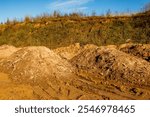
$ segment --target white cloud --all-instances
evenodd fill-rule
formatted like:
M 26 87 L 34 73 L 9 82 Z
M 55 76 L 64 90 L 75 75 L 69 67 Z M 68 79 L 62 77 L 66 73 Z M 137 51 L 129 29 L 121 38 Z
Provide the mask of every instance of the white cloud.
M 48 7 L 51 11 L 58 10 L 61 12 L 70 13 L 68 12 L 81 11 L 86 10 L 89 8 L 85 5 L 88 5 L 86 4 L 95 0 L 58 0 L 54 2 L 53 2 L 48 5 Z
M 89 8 L 87 7 L 79 7 L 78 10 L 87 10 Z

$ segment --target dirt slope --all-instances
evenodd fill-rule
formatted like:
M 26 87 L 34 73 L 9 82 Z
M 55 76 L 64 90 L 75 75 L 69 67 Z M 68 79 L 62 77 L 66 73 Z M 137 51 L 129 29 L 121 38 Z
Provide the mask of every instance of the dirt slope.
M 145 60 L 149 62 L 150 62 L 150 45 L 148 44 L 143 45 L 141 44 L 136 45 L 138 44 L 124 44 L 120 46 L 119 49 L 120 50 L 126 53 L 136 56 Z
M 62 59 L 52 51 L 45 47 L 27 47 L 23 48 L 14 53 L 5 59 L 0 60 L 0 65 L 2 69 L 2 71 L 11 73 L 12 79 L 12 80 L 16 80 L 18 83 L 18 81 L 23 82 L 33 83 L 40 80 L 46 80 L 48 76 L 49 77 L 66 77 L 72 72 L 72 68 L 70 64 L 66 61 Z
M 18 99 L 37 99 L 37 96 L 35 95 L 33 95 L 33 90 L 32 86 L 25 84 L 17 84 L 12 82 L 8 75 L 9 74 L 1 73 L 0 74 L 0 99 L 4 99 L 4 100 L 8 99 L 12 99 L 10 100 L 15 99 L 13 100 Z
M 54 52 L 63 58 L 69 60 L 73 58 L 73 57 L 77 55 L 83 51 L 87 49 L 98 48 L 98 46 L 92 44 L 88 44 L 84 46 L 82 46 L 78 43 L 76 43 L 67 47 L 61 47 L 53 50 Z
M 78 78 L 73 72 L 74 69 L 70 63 L 64 59 L 63 59 L 52 51 L 45 47 L 26 47 L 20 49 L 9 56 L 5 58 L 0 60 L 0 71 L 4 73 L 7 73 L 10 77 L 10 82 L 18 84 L 22 84 L 20 85 L 22 86 L 18 85 L 13 86 L 13 85 L 8 86 L 8 90 L 4 90 L 4 91 L 8 92 L 8 96 L 6 92 L 6 96 L 2 96 L 1 99 L 15 99 L 13 98 L 15 94 L 14 95 L 13 93 L 11 98 L 10 93 L 13 89 L 17 90 L 11 87 L 17 87 L 15 88 L 22 90 L 19 92 L 26 92 L 27 87 L 32 92 L 29 96 L 29 98 L 27 93 L 20 94 L 23 98 L 16 97 L 16 99 L 24 99 L 23 97 L 26 97 L 26 99 L 32 99 L 34 97 L 37 99 L 78 99 L 86 97 L 92 99 L 98 98 L 101 98 L 96 95 L 92 95 L 89 93 L 78 89 L 74 86 L 72 86 L 72 82 L 74 82 Z M 1 90 L 3 90 L 3 86 L 2 88 L 1 86 Z M 5 76 L 0 76 L 3 77 Z
M 0 59 L 5 58 L 9 56 L 18 50 L 20 49 L 18 48 L 13 47 L 15 46 L 2 45 L 4 46 L 0 46 Z
M 150 81 L 150 64 L 144 60 L 140 59 L 117 50 L 113 48 L 105 47 L 100 47 L 102 48 L 94 49 L 89 49 L 82 52 L 78 55 L 73 58 L 72 59 L 71 61 L 79 70 L 83 70 L 95 77 L 99 78 L 100 77 L 104 77 L 104 79 L 120 81 L 119 80 L 126 82 L 128 82 L 140 85 L 149 85 Z
M 129 44 L 121 45 L 117 47 L 112 45 L 108 46 L 98 47 L 94 45 L 88 45 L 82 46 L 79 44 L 75 44 L 67 47 L 63 47 L 53 50 L 51 50 L 45 47 L 31 47 L 17 48 L 10 46 L 1 46 L 0 49 L 0 99 L 150 99 L 150 63 L 145 57 L 149 58 L 149 45 L 143 45 Z

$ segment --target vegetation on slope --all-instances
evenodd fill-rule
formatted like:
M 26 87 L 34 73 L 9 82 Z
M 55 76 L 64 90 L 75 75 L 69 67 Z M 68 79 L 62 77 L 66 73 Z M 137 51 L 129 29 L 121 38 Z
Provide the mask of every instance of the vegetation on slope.
M 16 21 L 18 20 L 10 21 L 8 20 L 5 24 L 1 24 L 0 27 L 0 45 L 7 44 L 13 45 L 16 46 L 33 46 L 42 45 L 51 48 L 56 48 L 61 46 L 65 46 L 69 45 L 73 43 L 77 43 L 86 44 L 91 43 L 97 45 L 101 45 L 120 44 L 125 43 L 127 39 L 131 39 L 136 43 L 150 43 L 150 12 L 146 10 L 146 12 L 130 16 L 112 16 L 108 13 L 107 16 L 85 16 L 82 14 L 74 13 L 69 15 L 65 15 L 61 16 L 59 13 L 55 12 L 53 16 L 47 15 L 40 16 L 35 18 L 26 17 L 23 21 Z

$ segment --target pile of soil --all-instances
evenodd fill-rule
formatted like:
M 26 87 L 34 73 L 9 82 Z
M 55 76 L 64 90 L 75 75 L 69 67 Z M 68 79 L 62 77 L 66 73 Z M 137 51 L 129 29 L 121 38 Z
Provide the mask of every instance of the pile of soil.
M 130 55 L 120 51 L 114 48 L 112 48 L 105 46 L 107 47 L 102 47 L 95 49 L 88 49 L 82 52 L 73 58 L 71 59 L 71 63 L 75 66 L 77 67 L 78 71 L 83 71 L 89 74 L 93 77 L 101 78 L 109 80 L 113 80 L 125 82 L 132 83 L 140 85 L 144 85 L 148 86 L 150 83 L 150 63 L 144 60 Z
M 98 46 L 91 44 L 89 44 L 82 46 L 78 43 L 74 43 L 76 44 L 73 44 L 67 47 L 62 47 L 52 50 L 63 58 L 69 60 L 73 58 L 75 56 L 76 56 L 83 51 L 87 49 L 94 48 L 98 48 Z
M 0 60 L 0 67 L 1 71 L 10 73 L 11 77 L 12 75 L 12 80 L 16 80 L 18 82 L 23 82 L 34 83 L 39 80 L 44 80 L 49 77 L 67 77 L 72 72 L 72 68 L 70 64 L 66 61 L 49 49 L 45 47 L 25 47 L 23 48 L 18 50 L 8 57 Z
M 8 87 L 3 90 L 4 86 L 0 87 L 1 91 L 5 91 L 8 93 L 3 93 L 3 94 L 0 99 L 15 99 L 13 98 L 20 99 L 98 99 L 102 98 L 96 95 L 92 95 L 89 93 L 78 89 L 77 86 L 72 86 L 72 82 L 79 79 L 78 78 L 73 72 L 75 71 L 71 64 L 66 60 L 62 58 L 51 50 L 45 47 L 23 47 L 25 48 L 21 48 L 17 51 L 11 54 L 7 57 L 0 60 L 0 69 L 1 73 L 6 73 L 9 77 L 10 84 L 17 84 L 15 85 L 11 85 L 5 84 L 5 88 L 6 86 Z M 13 96 L 19 93 L 16 93 L 17 89 L 20 90 L 17 92 L 26 92 L 24 93 L 20 93 L 19 97 Z M 30 93 L 25 93 L 27 92 L 26 90 L 28 86 L 28 88 Z M 12 91 L 13 90 L 14 90 L 11 97 L 10 95 Z M 83 83 L 79 84 L 77 85 L 79 86 Z M 1 81 L 0 84 L 2 83 Z
M 150 99 L 150 63 L 143 57 L 149 57 L 149 45 L 124 44 L 117 47 L 113 45 L 105 46 L 98 47 L 98 46 L 87 44 L 89 45 L 82 46 L 79 44 L 74 44 L 67 47 L 63 47 L 53 50 L 41 46 L 37 47 L 30 47 L 16 48 L 12 46 L 0 46 L 0 93 L 1 91 L 0 99 L 77 99 L 140 99 Z
M 79 43 L 77 43 L 72 45 L 71 45 L 67 47 L 61 47 L 54 50 L 54 52 L 58 54 L 60 56 L 65 59 L 69 59 L 68 60 L 74 57 L 74 56 L 79 54 L 80 52 L 81 47 Z
M 0 47 L 0 59 L 5 58 L 9 56 L 18 50 L 20 49 L 13 46 L 3 45 L 1 46 Z
M 136 56 L 145 60 L 149 62 L 150 62 L 150 45 L 148 44 L 143 44 L 145 45 L 141 44 L 124 44 L 120 46 L 119 49 L 119 50 L 132 55 Z

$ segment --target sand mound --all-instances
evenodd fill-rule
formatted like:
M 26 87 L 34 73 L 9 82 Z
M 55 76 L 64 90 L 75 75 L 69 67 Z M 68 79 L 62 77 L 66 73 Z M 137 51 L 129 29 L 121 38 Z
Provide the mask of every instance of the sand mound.
M 5 58 L 9 56 L 18 50 L 20 49 L 18 48 L 13 47 L 15 46 L 2 45 L 4 46 L 0 46 L 0 59 Z
M 124 44 L 120 46 L 119 49 L 119 50 L 132 55 L 139 57 L 149 62 L 150 62 L 150 45 L 146 44 L 148 45 L 144 44 L 146 45 L 138 44 Z
M 70 63 L 56 54 L 51 50 L 45 47 L 24 47 L 26 48 L 22 48 L 15 52 L 11 55 L 6 58 L 0 60 L 0 71 L 4 73 L 6 73 L 11 77 L 9 78 L 10 84 L 6 83 L 6 84 L 0 87 L 0 92 L 3 92 L 0 99 L 52 99 L 102 99 L 101 97 L 95 94 L 92 94 L 88 91 L 83 91 L 77 88 L 82 85 L 84 84 L 82 82 L 78 83 L 78 77 L 73 73 L 74 69 Z M 10 95 L 13 89 L 14 91 L 18 97 L 19 98 L 17 98 L 13 93 L 11 97 Z M 77 83 L 76 85 L 72 85 L 75 80 Z M 5 79 L 3 75 L 1 79 Z M 4 87 L 8 87 L 4 89 L 6 90 L 3 90 Z M 4 94 L 4 91 L 8 92 Z
M 71 45 L 67 47 L 62 47 L 54 50 L 54 52 L 61 56 L 62 58 L 69 59 L 73 58 L 75 55 L 79 54 L 80 50 L 80 44 L 78 43 Z
M 10 46 L 2 46 L 0 51 L 6 52 L 5 56 L 1 54 L 0 65 L 0 99 L 64 99 L 150 99 L 150 63 L 143 58 L 143 56 L 139 57 L 135 55 L 131 52 L 125 52 L 130 48 L 126 45 L 119 46 L 119 48 L 113 45 L 99 47 L 90 44 L 83 46 L 79 44 L 75 44 L 67 47 L 64 47 L 53 50 L 51 50 L 45 47 L 26 47 L 17 49 L 17 48 Z M 142 47 L 138 47 L 137 50 Z M 145 53 L 144 49 L 142 53 Z M 148 53 L 148 49 L 146 49 Z
M 45 47 L 26 47 L 24 48 L 23 48 L 14 53 L 10 56 L 5 59 L 0 60 L 0 70 L 7 73 L 11 74 L 13 80 L 19 81 L 22 82 L 27 82 L 31 83 L 31 81 L 34 82 L 41 79 L 43 80 L 44 78 L 47 79 L 53 77 L 59 77 L 63 78 L 64 76 L 67 77 L 67 75 L 71 74 L 72 67 L 71 66 L 68 62 L 62 59 L 52 51 Z
M 100 47 L 102 48 L 94 49 L 89 49 L 82 52 L 77 56 L 71 59 L 72 64 L 77 67 L 78 71 L 84 72 L 88 74 L 88 75 L 92 77 L 96 77 L 102 79 L 118 81 L 132 83 L 140 85 L 149 85 L 150 81 L 150 64 L 144 60 L 138 58 L 127 54 L 118 50 L 117 50 L 114 48 L 104 47 Z
M 4 73 L 6 73 L 11 77 L 6 81 L 10 81 L 10 83 L 6 83 L 2 85 L 2 83 L 0 80 L 0 92 L 2 93 L 0 99 L 102 99 L 102 98 L 95 94 L 90 95 L 90 92 L 86 92 L 79 89 L 78 90 L 78 86 L 80 86 L 84 83 L 77 83 L 75 87 L 73 84 L 74 81 L 78 81 L 78 77 L 73 73 L 74 69 L 70 63 L 56 54 L 51 50 L 45 47 L 24 47 L 26 48 L 22 48 L 15 52 L 11 55 L 6 58 L 0 60 L 0 71 Z M 1 76 L 2 81 L 7 79 L 3 76 Z M 15 93 L 10 93 L 13 92 Z
M 78 43 L 74 43 L 76 44 L 73 44 L 67 47 L 62 47 L 54 50 L 54 52 L 61 56 L 63 58 L 69 60 L 73 58 L 73 57 L 77 55 L 81 52 L 87 49 L 97 48 L 98 47 L 92 44 L 88 44 L 84 46 L 82 46 Z

